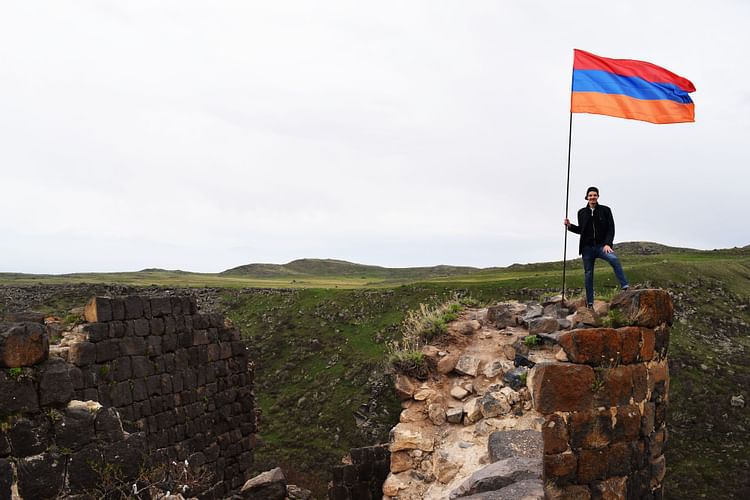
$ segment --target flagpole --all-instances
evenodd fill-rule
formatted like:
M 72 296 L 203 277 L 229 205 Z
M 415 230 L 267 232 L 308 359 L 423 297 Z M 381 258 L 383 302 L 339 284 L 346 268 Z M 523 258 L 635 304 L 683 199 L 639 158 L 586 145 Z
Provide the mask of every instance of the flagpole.
M 572 111 L 571 109 L 569 124 L 569 136 L 567 170 L 566 188 L 565 211 L 565 218 L 568 219 L 569 201 L 569 193 L 570 171 L 571 155 L 572 133 Z M 563 274 L 562 279 L 562 291 L 561 295 L 563 304 L 565 301 L 565 292 L 566 270 L 567 248 L 567 239 L 568 229 L 566 225 L 564 232 L 565 232 L 564 239 Z

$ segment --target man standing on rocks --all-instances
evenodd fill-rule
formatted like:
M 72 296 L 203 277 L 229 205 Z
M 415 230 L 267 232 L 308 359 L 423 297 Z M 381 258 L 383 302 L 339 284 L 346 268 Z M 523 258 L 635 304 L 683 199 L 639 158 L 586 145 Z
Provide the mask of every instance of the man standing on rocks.
M 579 210 L 577 214 L 578 225 L 572 224 L 568 218 L 564 218 L 564 223 L 568 230 L 580 235 L 579 248 L 579 253 L 582 257 L 584 268 L 584 275 L 587 305 L 592 308 L 594 299 L 593 281 L 594 263 L 597 258 L 603 259 L 611 265 L 622 289 L 627 290 L 629 286 L 621 265 L 612 248 L 615 231 L 614 221 L 610 207 L 598 204 L 599 194 L 598 188 L 592 186 L 587 189 L 586 194 L 587 206 Z

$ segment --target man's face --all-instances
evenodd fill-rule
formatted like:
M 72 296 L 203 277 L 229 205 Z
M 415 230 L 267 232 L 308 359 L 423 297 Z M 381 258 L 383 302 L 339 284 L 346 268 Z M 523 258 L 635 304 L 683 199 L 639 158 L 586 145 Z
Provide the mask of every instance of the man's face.
M 589 206 L 593 207 L 597 205 L 599 196 L 596 192 L 592 191 L 587 194 L 587 198 Z

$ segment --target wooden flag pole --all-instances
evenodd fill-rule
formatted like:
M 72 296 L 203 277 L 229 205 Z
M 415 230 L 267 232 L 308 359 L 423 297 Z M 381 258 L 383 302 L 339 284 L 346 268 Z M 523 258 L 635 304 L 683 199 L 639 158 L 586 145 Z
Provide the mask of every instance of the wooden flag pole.
M 565 204 L 565 218 L 568 219 L 569 201 L 570 166 L 571 160 L 572 128 L 572 111 L 570 112 L 569 131 L 568 158 L 567 165 L 566 195 Z M 562 293 L 561 293 L 563 304 L 565 300 L 566 265 L 567 251 L 567 240 L 568 228 L 565 226 L 564 245 L 563 267 L 562 284 Z

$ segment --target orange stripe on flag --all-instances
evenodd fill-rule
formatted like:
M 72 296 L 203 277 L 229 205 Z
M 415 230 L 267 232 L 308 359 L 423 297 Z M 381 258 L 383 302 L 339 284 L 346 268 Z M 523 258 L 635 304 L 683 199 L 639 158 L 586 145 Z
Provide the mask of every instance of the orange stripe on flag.
M 571 97 L 571 112 L 598 114 L 630 119 L 634 119 L 659 124 L 686 122 L 694 122 L 694 104 L 682 104 L 669 100 L 643 100 L 617 94 L 605 94 L 594 92 L 572 92 Z

